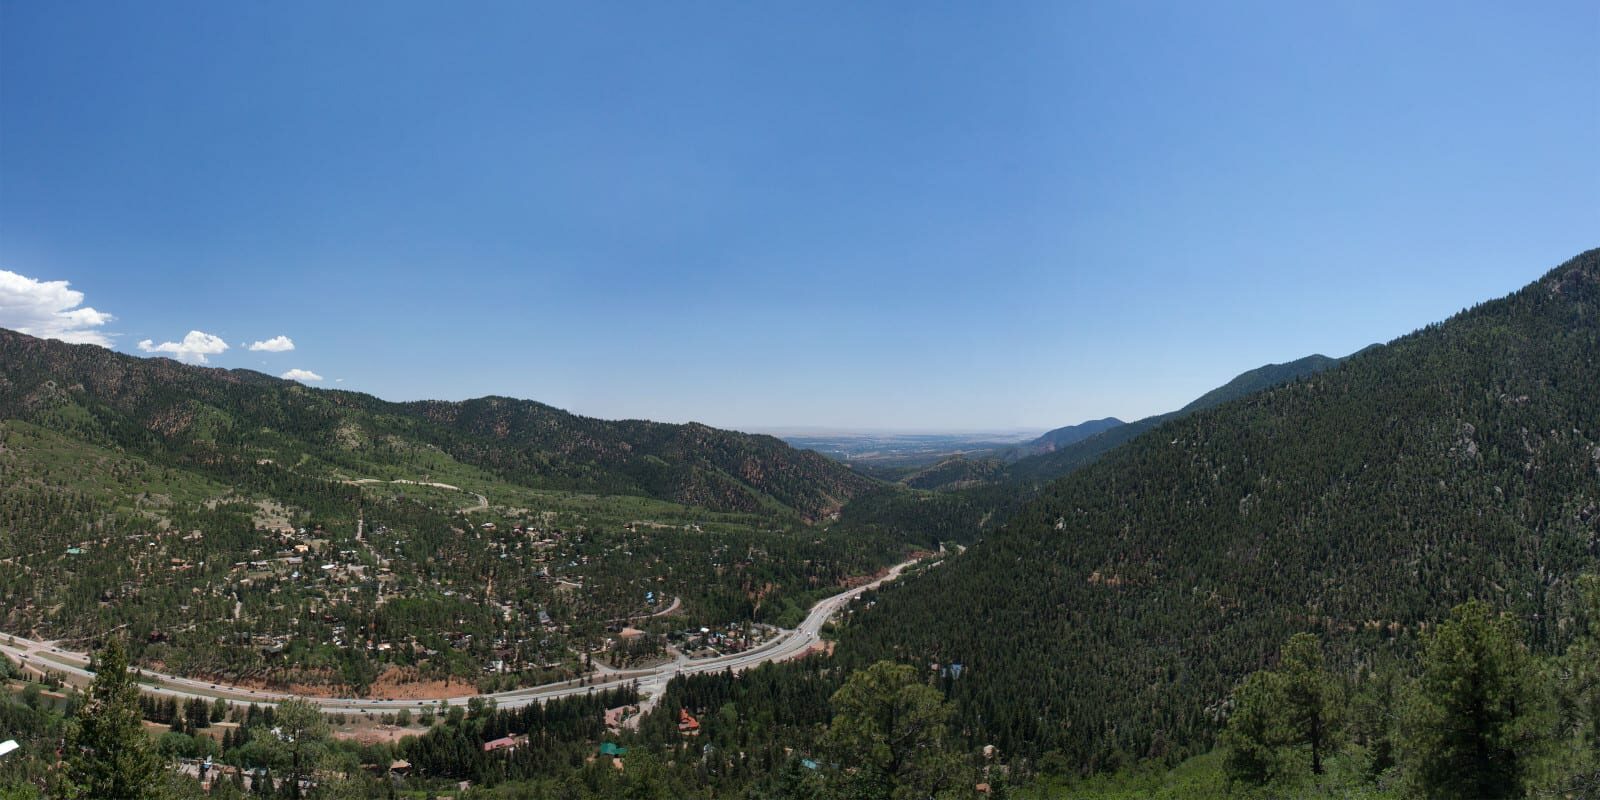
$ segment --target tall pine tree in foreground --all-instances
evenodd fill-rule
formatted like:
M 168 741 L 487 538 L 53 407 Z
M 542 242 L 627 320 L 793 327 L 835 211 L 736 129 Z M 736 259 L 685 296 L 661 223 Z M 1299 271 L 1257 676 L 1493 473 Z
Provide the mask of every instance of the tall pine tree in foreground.
M 1404 744 L 1415 780 L 1424 796 L 1444 800 L 1455 798 L 1479 800 L 1520 797 L 1526 793 L 1532 763 L 1543 746 L 1549 722 L 1546 693 L 1542 691 L 1538 670 L 1513 620 L 1494 613 L 1488 604 L 1476 600 L 1454 608 L 1449 618 L 1425 642 L 1424 670 L 1406 714 Z
M 88 800 L 156 800 L 162 796 L 162 762 L 142 727 L 138 689 L 127 669 L 128 661 L 121 641 L 113 637 L 98 655 L 98 670 L 89 690 L 87 703 L 78 716 L 67 741 L 67 779 L 71 796 Z
M 272 727 L 258 726 L 253 742 L 257 744 L 280 773 L 286 775 L 286 792 L 289 797 L 299 799 L 302 795 L 302 783 L 310 778 L 326 751 L 329 728 L 320 708 L 305 700 L 294 698 L 277 704 Z
M 1284 775 L 1292 762 L 1290 755 L 1303 749 L 1308 755 L 1312 774 L 1323 774 L 1323 760 L 1330 751 L 1338 730 L 1338 712 L 1342 702 L 1338 685 L 1324 667 L 1321 643 L 1313 634 L 1299 633 L 1290 638 L 1281 651 L 1279 670 L 1254 672 L 1235 690 L 1232 700 L 1233 708 L 1221 738 L 1229 779 L 1262 785 Z

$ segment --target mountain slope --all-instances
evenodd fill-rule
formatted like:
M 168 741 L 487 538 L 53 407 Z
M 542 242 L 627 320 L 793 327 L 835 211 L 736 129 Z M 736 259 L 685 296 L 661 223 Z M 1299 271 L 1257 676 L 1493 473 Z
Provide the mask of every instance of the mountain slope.
M 1590 250 L 1507 298 L 1483 304 L 1307 379 L 1273 388 L 1170 422 L 1055 483 L 999 531 L 942 567 L 876 594 L 874 607 L 847 626 L 838 652 L 852 666 L 887 656 L 914 663 L 963 664 L 960 676 L 943 679 L 960 705 L 961 727 L 1015 755 L 1059 751 L 1080 769 L 1106 768 L 1128 758 L 1180 755 L 1207 746 L 1233 681 L 1262 665 L 1291 632 L 1310 630 L 1326 638 L 1342 670 L 1407 652 L 1422 625 L 1468 597 L 1483 598 L 1523 619 L 1540 647 L 1557 647 L 1569 632 L 1571 577 L 1600 564 L 1600 253 Z
M 1052 451 L 1018 459 L 1018 455 L 1034 449 L 1035 442 L 1005 451 L 1000 457 L 955 456 L 898 479 L 898 485 L 935 492 L 896 500 L 891 493 L 869 493 L 845 517 L 858 525 L 899 532 L 901 536 L 924 535 L 936 528 L 953 541 L 964 543 L 1007 521 L 1054 480 L 1097 461 L 1106 454 L 1166 422 L 1256 391 L 1314 374 L 1340 362 L 1319 354 L 1283 364 L 1267 365 L 1244 373 L 1177 410 L 1130 423 L 1119 423 Z M 1094 422 L 1115 422 L 1115 417 Z M 1083 425 L 1056 430 L 1072 430 Z
M 1089 421 L 1048 431 L 1028 444 L 1023 450 L 1031 454 L 1051 452 L 1125 424 L 1122 420 L 1112 417 Z
M 1169 421 L 1181 418 L 1200 410 L 1211 408 L 1269 387 L 1313 375 L 1338 364 L 1340 360 L 1318 354 L 1282 364 L 1270 364 L 1240 374 L 1222 386 L 1207 392 L 1179 410 L 1109 427 L 1102 432 L 1060 444 L 1050 450 L 1018 461 L 1008 467 L 1004 475 L 1005 480 L 1028 483 L 1042 483 L 1058 478 L 1093 462 L 1108 452 Z
M 1240 374 L 1222 386 L 1208 392 L 1186 405 L 1169 418 L 1217 406 L 1271 387 L 1309 376 L 1338 365 L 1342 359 L 1314 354 L 1294 361 L 1278 364 L 1269 364 Z
M 876 482 L 812 452 L 795 450 L 774 437 L 747 435 L 703 426 L 589 419 L 531 401 L 492 397 L 460 402 L 392 403 L 358 393 L 312 389 L 251 371 L 199 368 L 164 359 L 139 359 L 89 345 L 70 345 L 0 329 L 0 419 L 26 420 L 100 446 L 126 450 L 152 460 L 220 477 L 242 469 L 273 473 L 286 465 L 309 477 L 353 477 L 381 473 L 410 478 L 406 471 L 449 460 L 487 470 L 508 481 L 532 487 L 647 496 L 718 510 L 791 512 L 812 520 L 828 515 Z
M 914 489 L 933 490 L 953 490 L 990 481 L 1002 470 L 1002 464 L 998 459 L 988 458 L 971 459 L 957 454 L 903 478 L 898 483 Z

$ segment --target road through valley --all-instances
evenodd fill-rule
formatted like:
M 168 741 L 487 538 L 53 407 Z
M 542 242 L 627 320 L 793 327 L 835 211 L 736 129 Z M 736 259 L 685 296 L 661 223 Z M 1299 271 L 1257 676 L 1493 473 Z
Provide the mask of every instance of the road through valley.
M 675 675 L 729 670 L 740 672 L 764 663 L 796 657 L 815 644 L 822 626 L 839 610 L 862 593 L 900 576 L 903 570 L 917 562 L 913 559 L 895 565 L 883 577 L 817 601 L 797 629 L 780 631 L 777 636 L 745 652 L 702 659 L 680 658 L 658 666 L 609 672 L 582 680 L 573 680 L 483 695 L 494 699 L 500 707 L 518 707 L 559 697 L 619 687 L 638 681 L 641 694 L 657 698 Z M 330 713 L 392 713 L 404 708 L 418 711 L 425 707 L 436 707 L 441 700 L 314 697 L 242 687 L 138 670 L 144 693 L 180 698 L 223 699 L 231 702 L 269 704 L 299 696 Z M 0 651 L 27 669 L 56 672 L 85 681 L 91 678 L 89 655 L 59 646 L 63 644 L 0 634 Z M 441 701 L 453 705 L 464 705 L 473 695 L 463 695 Z

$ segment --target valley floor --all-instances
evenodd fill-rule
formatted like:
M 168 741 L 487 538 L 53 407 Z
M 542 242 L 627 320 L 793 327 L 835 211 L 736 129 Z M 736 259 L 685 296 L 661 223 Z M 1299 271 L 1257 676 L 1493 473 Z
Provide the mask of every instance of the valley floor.
M 440 703 L 463 706 L 471 698 L 482 696 L 493 698 L 501 708 L 514 708 L 546 700 L 624 686 L 637 683 L 643 693 L 656 696 L 674 676 L 725 671 L 739 672 L 761 664 L 802 657 L 818 645 L 821 628 L 836 612 L 858 596 L 898 577 L 904 570 L 919 561 L 915 558 L 895 565 L 879 577 L 816 602 L 798 628 L 780 631 L 778 636 L 747 652 L 701 659 L 678 658 L 645 669 L 607 670 L 595 676 L 483 695 L 466 685 L 467 691 L 420 704 L 417 699 L 306 696 L 141 670 L 139 679 L 146 693 L 172 698 L 212 700 L 268 705 L 295 697 L 310 701 L 327 712 L 393 713 L 405 708 L 420 713 Z M 25 670 L 63 674 L 70 682 L 87 684 L 92 677 L 89 654 L 63 648 L 57 643 L 32 640 L 12 635 L 0 638 L 0 653 L 15 660 Z

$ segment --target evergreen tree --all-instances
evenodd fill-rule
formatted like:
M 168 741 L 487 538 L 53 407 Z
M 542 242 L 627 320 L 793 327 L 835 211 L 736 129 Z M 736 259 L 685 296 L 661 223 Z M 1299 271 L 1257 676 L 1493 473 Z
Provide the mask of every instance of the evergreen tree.
M 1337 710 L 1340 706 L 1338 687 L 1324 668 L 1321 644 L 1314 635 L 1307 633 L 1294 634 L 1283 648 L 1280 663 L 1288 739 L 1293 744 L 1306 746 L 1310 751 L 1312 774 L 1323 775 L 1323 756 L 1328 751 L 1335 727 Z
M 1323 758 L 1331 746 L 1337 727 L 1337 710 L 1340 705 L 1339 688 L 1324 667 L 1320 642 L 1313 634 L 1301 633 L 1293 635 L 1282 649 L 1278 671 L 1259 671 L 1249 676 L 1234 693 L 1232 712 L 1222 737 L 1227 771 L 1231 779 L 1262 785 L 1281 775 L 1287 766 L 1286 749 L 1305 748 L 1309 753 L 1312 774 L 1323 774 Z
M 1256 784 L 1268 783 L 1282 772 L 1279 749 L 1284 742 L 1281 714 L 1283 693 L 1281 677 L 1276 673 L 1264 670 L 1250 674 L 1234 692 L 1232 698 L 1233 707 L 1221 737 L 1225 768 L 1230 780 Z
M 1349 705 L 1350 730 L 1351 740 L 1359 747 L 1368 779 L 1375 779 L 1396 764 L 1395 722 L 1398 715 L 1399 695 L 1399 678 L 1393 670 L 1386 670 L 1369 676 L 1357 689 Z
M 184 715 L 188 732 L 192 733 L 210 726 L 210 712 L 207 704 L 203 699 L 195 698 L 188 701 L 184 707 Z
M 301 781 L 311 775 L 326 746 L 328 735 L 328 725 L 320 709 L 311 703 L 295 698 L 278 704 L 270 727 L 264 726 L 255 729 L 255 737 L 284 776 L 283 780 L 288 784 L 287 795 L 298 800 L 302 796 Z
M 113 637 L 98 655 L 96 676 L 89 689 L 88 700 L 69 736 L 67 747 L 67 779 L 78 797 L 88 800 L 159 800 L 162 764 L 142 726 L 138 688 L 127 671 L 127 658 L 121 641 Z
M 1486 603 L 1474 600 L 1453 609 L 1450 619 L 1425 639 L 1424 670 L 1406 714 L 1404 744 L 1414 777 L 1425 797 L 1482 800 L 1524 796 L 1532 759 L 1543 744 L 1544 700 L 1537 669 L 1523 644 L 1515 622 L 1493 613 Z
M 1558 724 L 1556 728 L 1567 769 L 1571 776 L 1564 794 L 1576 797 L 1600 796 L 1600 575 L 1584 575 L 1576 582 L 1578 606 L 1576 620 L 1586 631 L 1571 644 L 1563 655 L 1554 660 L 1555 694 Z
M 863 800 L 940 797 L 956 789 L 961 769 L 956 756 L 944 745 L 952 707 L 936 689 L 918 682 L 913 667 L 882 661 L 852 675 L 830 700 L 835 713 L 823 743 L 835 762 L 835 784 L 842 797 Z
M 171 731 L 175 733 L 188 734 L 193 732 L 191 708 L 189 701 L 181 699 L 174 699 L 171 706 L 172 710 L 167 719 Z

